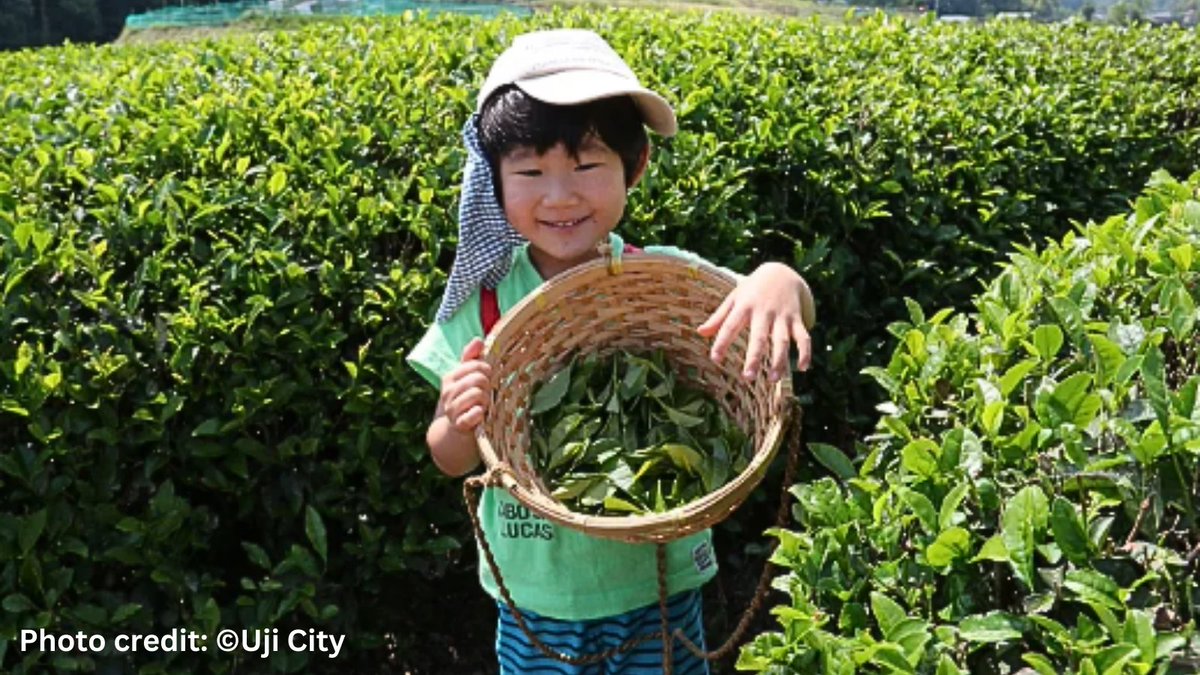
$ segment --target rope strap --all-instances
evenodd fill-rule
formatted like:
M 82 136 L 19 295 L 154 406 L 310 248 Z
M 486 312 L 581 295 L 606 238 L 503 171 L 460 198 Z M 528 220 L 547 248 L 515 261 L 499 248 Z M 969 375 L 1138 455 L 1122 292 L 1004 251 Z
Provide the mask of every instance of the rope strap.
M 662 638 L 663 648 L 663 670 L 666 675 L 672 674 L 672 641 L 677 638 L 693 654 L 699 658 L 710 661 L 722 659 L 740 644 L 751 622 L 760 609 L 766 598 L 775 567 L 771 560 L 776 549 L 767 557 L 753 598 L 730 637 L 717 650 L 705 652 L 689 639 L 680 628 L 671 633 L 669 627 L 666 544 L 656 544 L 656 555 L 661 626 L 659 631 L 633 638 L 617 646 L 598 653 L 578 655 L 565 654 L 543 643 L 528 626 L 521 612 L 516 606 L 504 581 L 493 553 L 482 529 L 478 514 L 478 498 L 484 488 L 501 486 L 500 474 L 512 472 L 506 465 L 500 465 L 464 481 L 463 493 L 476 538 L 479 543 L 502 598 L 520 629 L 535 647 L 547 657 L 571 665 L 591 665 L 601 663 L 619 654 L 628 652 L 645 642 Z M 790 487 L 794 478 L 802 441 L 802 408 L 794 397 L 790 403 L 791 429 L 788 441 L 788 454 L 776 524 L 779 529 L 785 527 L 790 510 Z
M 758 613 L 770 590 L 770 582 L 775 571 L 775 565 L 772 560 L 779 545 L 778 541 L 765 561 L 754 596 L 729 638 L 716 650 L 709 652 L 702 651 L 677 628 L 674 637 L 679 639 L 689 651 L 698 657 L 711 661 L 723 658 L 740 644 L 754 617 Z M 787 524 L 791 506 L 789 489 L 793 483 L 802 444 L 802 428 L 803 410 L 796 398 L 790 400 L 791 427 L 788 442 L 786 466 L 781 491 L 780 501 L 776 517 L 776 528 L 783 529 Z
M 490 546 L 483 532 L 478 515 L 478 497 L 483 488 L 500 486 L 500 474 L 511 470 L 504 466 L 498 466 L 479 476 L 474 476 L 464 481 L 463 492 L 476 538 L 480 544 L 487 562 L 502 598 L 520 629 L 535 647 L 549 658 L 576 666 L 599 664 L 619 654 L 628 652 L 644 642 L 659 639 L 665 633 L 661 631 L 630 639 L 624 643 L 600 653 L 579 655 L 571 655 L 560 652 L 541 641 L 528 626 L 523 615 L 516 606 L 503 579 Z M 665 604 L 663 604 L 664 628 L 666 627 Z M 660 564 L 660 570 L 664 568 L 665 562 Z M 663 577 L 660 571 L 660 585 Z

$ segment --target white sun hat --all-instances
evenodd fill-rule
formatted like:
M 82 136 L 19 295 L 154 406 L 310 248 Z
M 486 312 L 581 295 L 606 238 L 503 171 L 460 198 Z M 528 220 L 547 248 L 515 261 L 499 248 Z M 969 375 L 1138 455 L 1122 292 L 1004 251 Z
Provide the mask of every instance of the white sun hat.
M 553 105 L 572 105 L 620 95 L 629 95 L 638 107 L 647 126 L 662 136 L 672 136 L 677 130 L 675 114 L 669 103 L 660 95 L 642 86 L 631 69 L 604 39 L 592 31 L 579 29 L 558 29 L 521 34 L 495 61 L 479 93 L 477 111 L 481 110 L 487 98 L 501 86 L 513 84 L 533 98 Z

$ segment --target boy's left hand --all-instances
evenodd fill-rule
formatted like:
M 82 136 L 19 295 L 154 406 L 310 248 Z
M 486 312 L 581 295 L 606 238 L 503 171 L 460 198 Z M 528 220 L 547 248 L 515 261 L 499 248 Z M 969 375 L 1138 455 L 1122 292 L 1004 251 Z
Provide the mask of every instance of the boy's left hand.
M 750 330 L 743 376 L 748 381 L 756 376 L 759 363 L 768 350 L 770 355 L 770 379 L 775 382 L 783 376 L 787 367 L 789 344 L 794 341 L 798 352 L 796 367 L 802 371 L 807 370 L 811 359 L 811 343 L 808 329 L 815 321 L 815 309 L 811 292 L 802 277 L 788 266 L 777 263 L 765 263 L 742 280 L 717 309 L 697 330 L 704 337 L 716 336 L 711 349 L 711 358 L 719 364 L 739 332 L 748 325 Z

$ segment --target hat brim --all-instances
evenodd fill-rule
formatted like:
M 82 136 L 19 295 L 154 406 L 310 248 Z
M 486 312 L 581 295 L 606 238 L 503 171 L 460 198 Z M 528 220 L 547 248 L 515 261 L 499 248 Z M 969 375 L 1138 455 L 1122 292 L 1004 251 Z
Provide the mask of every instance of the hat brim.
M 555 105 L 573 105 L 621 95 L 629 95 L 634 101 L 643 117 L 645 124 L 657 133 L 665 137 L 673 136 L 677 130 L 677 123 L 673 109 L 663 97 L 648 89 L 631 84 L 629 79 L 608 72 L 596 70 L 568 70 L 536 77 L 517 80 L 513 83 L 531 97 Z

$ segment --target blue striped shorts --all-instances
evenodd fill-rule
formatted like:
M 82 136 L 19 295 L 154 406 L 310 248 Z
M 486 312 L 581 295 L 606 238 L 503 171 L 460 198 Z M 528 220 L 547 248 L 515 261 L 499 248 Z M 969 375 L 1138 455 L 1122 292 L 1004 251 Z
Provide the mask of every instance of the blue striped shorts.
M 580 666 L 571 665 L 546 656 L 528 638 L 517 624 L 507 606 L 500 601 L 496 648 L 502 675 L 646 675 L 663 673 L 663 644 L 659 639 L 643 642 L 628 652 L 617 654 L 603 663 Z M 561 621 L 520 610 L 526 624 L 542 642 L 559 652 L 573 656 L 599 653 L 620 645 L 630 639 L 659 631 L 661 627 L 660 607 L 657 603 L 615 616 L 585 621 Z M 679 628 L 698 647 L 705 649 L 700 589 L 678 593 L 668 598 L 669 624 L 672 632 Z M 697 657 L 676 638 L 672 646 L 674 675 L 708 675 L 708 662 Z

